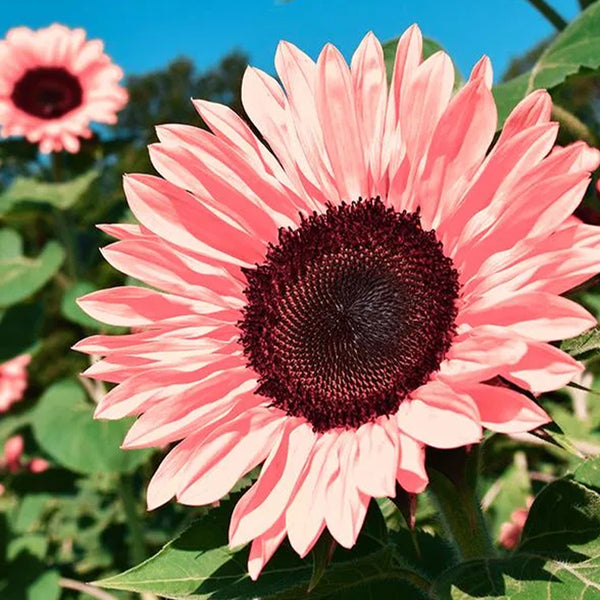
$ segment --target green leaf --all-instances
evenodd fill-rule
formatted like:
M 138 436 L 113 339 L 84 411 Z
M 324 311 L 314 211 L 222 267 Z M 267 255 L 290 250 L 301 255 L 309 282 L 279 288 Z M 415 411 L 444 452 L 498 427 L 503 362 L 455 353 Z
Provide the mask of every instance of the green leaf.
M 98 288 L 91 283 L 86 281 L 78 281 L 71 287 L 66 290 L 61 301 L 61 311 L 64 317 L 70 321 L 86 327 L 90 327 L 94 328 L 105 327 L 103 324 L 89 316 L 76 304 L 76 299 L 82 296 L 97 290 Z
M 166 598 L 248 600 L 257 598 L 282 600 L 303 599 L 307 597 L 307 589 L 314 571 L 309 562 L 300 560 L 285 542 L 269 562 L 256 582 L 251 581 L 247 571 L 248 550 L 232 552 L 227 545 L 227 535 L 230 507 L 220 506 L 194 524 L 178 538 L 169 543 L 156 555 L 125 573 L 97 582 L 101 587 L 138 592 L 150 592 Z M 337 548 L 331 563 L 310 595 L 310 599 L 325 598 L 345 598 L 391 597 L 404 593 L 407 598 L 424 598 L 415 588 L 408 586 L 407 580 L 422 585 L 427 584 L 414 569 L 403 565 L 394 557 L 394 546 L 380 539 L 383 518 L 373 502 L 364 529 L 353 552 Z
M 2 342 L 0 345 L 0 362 L 4 362 L 19 355 L 33 352 L 37 344 L 38 335 L 42 320 L 42 307 L 38 304 L 22 304 L 12 306 L 6 310 L 0 312 L 0 339 Z
M 49 569 L 35 556 L 27 550 L 21 552 L 16 559 L 9 564 L 6 573 L 2 575 L 7 578 L 0 581 L 0 597 L 4 600 L 56 600 L 60 597 L 59 574 L 56 570 Z
M 498 129 L 501 127 L 509 113 L 520 100 L 535 89 L 544 88 L 550 89 L 560 84 L 570 75 L 578 73 L 582 68 L 597 69 L 600 65 L 600 2 L 596 2 L 590 6 L 565 28 L 548 46 L 530 71 L 513 79 L 495 86 L 493 90 L 499 113 Z
M 600 490 L 600 457 L 584 460 L 574 472 L 574 478 L 579 482 L 588 487 Z
M 385 62 L 388 79 L 390 82 L 392 77 L 397 46 L 399 38 L 395 38 L 383 44 L 384 62 Z M 423 38 L 423 59 L 425 59 L 439 51 L 444 50 L 442 46 L 437 42 L 429 38 Z M 455 88 L 460 87 L 465 80 L 456 65 L 454 63 L 455 75 Z
M 600 327 L 596 326 L 580 335 L 563 341 L 561 344 L 561 349 L 574 357 L 589 357 L 590 355 L 597 354 L 600 349 Z
M 0 215 L 5 214 L 16 205 L 22 202 L 32 202 L 48 204 L 58 209 L 64 210 L 74 205 L 83 195 L 98 176 L 98 171 L 91 170 L 67 182 L 57 183 L 43 182 L 33 178 L 17 177 L 9 188 L 4 193 L 0 194 Z
M 26 257 L 22 254 L 22 243 L 16 231 L 3 229 L 0 233 L 0 249 L 3 250 L 0 260 L 0 307 L 15 304 L 27 298 L 45 285 L 59 269 L 64 259 L 64 252 L 61 245 L 54 241 L 48 242 L 38 257 L 34 259 Z
M 131 472 L 147 459 L 151 451 L 145 450 L 121 450 L 120 445 L 131 423 L 130 419 L 115 421 L 101 421 L 93 419 L 93 407 L 86 400 L 83 390 L 74 380 L 63 380 L 50 387 L 42 396 L 33 414 L 33 431 L 39 445 L 59 464 L 73 471 L 86 474 Z
M 595 492 L 572 480 L 562 479 L 552 483 L 542 490 L 533 504 L 525 526 L 521 543 L 515 553 L 508 559 L 483 559 L 470 561 L 447 570 L 433 585 L 432 598 L 441 599 L 499 598 L 515 600 L 524 600 L 578 598 L 588 600 L 600 597 L 600 496 Z

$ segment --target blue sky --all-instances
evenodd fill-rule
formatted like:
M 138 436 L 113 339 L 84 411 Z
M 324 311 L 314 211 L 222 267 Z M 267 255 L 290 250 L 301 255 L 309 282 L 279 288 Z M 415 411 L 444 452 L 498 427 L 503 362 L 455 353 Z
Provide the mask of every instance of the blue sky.
M 524 0 L 297 0 L 287 3 L 276 0 L 119 0 L 54 0 L 29 0 L 25 2 L 3 2 L 0 14 L 0 34 L 17 25 L 40 27 L 55 21 L 86 28 L 90 36 L 104 38 L 108 53 L 129 73 L 139 73 L 165 65 L 174 57 L 184 55 L 192 57 L 201 68 L 210 66 L 233 47 L 249 53 L 253 65 L 272 72 L 274 51 L 280 39 L 288 39 L 315 57 L 326 42 L 333 42 L 349 58 L 363 35 L 371 29 L 382 40 L 393 38 L 414 22 L 418 23 L 425 34 L 438 40 L 450 53 L 461 70 L 466 73 L 484 52 L 491 57 L 498 77 L 512 56 L 518 55 L 552 31 L 551 26 Z M 552 0 L 552 5 L 569 20 L 577 13 L 577 0 Z

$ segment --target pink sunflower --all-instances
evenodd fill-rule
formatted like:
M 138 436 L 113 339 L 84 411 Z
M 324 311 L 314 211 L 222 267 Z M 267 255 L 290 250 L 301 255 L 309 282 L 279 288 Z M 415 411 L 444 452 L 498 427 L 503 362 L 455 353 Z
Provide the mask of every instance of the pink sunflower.
M 480 442 L 483 427 L 498 432 L 524 432 L 551 420 L 530 396 L 565 386 L 583 367 L 548 342 L 577 335 L 596 323 L 588 312 L 560 294 L 597 273 L 600 230 L 569 217 L 580 202 L 600 154 L 582 143 L 553 148 L 559 125 L 550 121 L 551 99 L 544 90 L 531 94 L 514 109 L 492 150 L 497 121 L 489 59 L 481 59 L 463 88 L 453 97 L 454 74 L 451 59 L 441 51 L 422 62 L 422 37 L 415 25 L 400 38 L 389 89 L 381 44 L 369 33 L 348 66 L 336 48 L 327 44 L 316 63 L 288 42 L 280 44 L 275 63 L 282 85 L 262 71 L 248 68 L 242 90 L 245 111 L 268 144 L 268 148 L 230 108 L 201 100 L 194 104 L 213 133 L 182 124 L 158 127 L 159 142 L 149 147 L 153 164 L 162 177 L 132 174 L 123 181 L 128 203 L 140 225 L 106 225 L 102 229 L 119 240 L 102 251 L 115 268 L 152 286 L 108 288 L 79 299 L 84 311 L 106 323 L 137 328 L 131 335 L 93 336 L 75 345 L 81 351 L 105 357 L 86 371 L 87 376 L 118 384 L 97 406 L 96 417 L 112 419 L 138 415 L 123 444 L 126 449 L 175 443 L 148 486 L 149 509 L 173 499 L 188 505 L 208 505 L 225 495 L 242 475 L 264 462 L 257 481 L 237 503 L 230 522 L 230 546 L 250 543 L 249 572 L 254 579 L 286 536 L 300 557 L 308 553 L 326 527 L 344 548 L 355 544 L 371 498 L 395 495 L 397 484 L 412 494 L 423 491 L 428 482 L 424 461 L 425 447 L 450 448 Z
M 0 120 L 3 136 L 25 136 L 31 143 L 39 143 L 40 151 L 44 153 L 66 150 L 75 154 L 80 148 L 79 137 L 90 137 L 89 125 L 91 121 L 112 124 L 116 122 L 116 112 L 124 106 L 128 98 L 127 91 L 118 84 L 124 73 L 103 51 L 103 43 L 99 40 L 87 41 L 84 29 L 70 29 L 57 23 L 35 31 L 25 27 L 12 28 L 0 43 Z
M 23 355 L 1 364 L 0 365 L 0 413 L 8 411 L 13 404 L 21 399 L 27 387 L 27 366 L 32 358 L 28 355 Z

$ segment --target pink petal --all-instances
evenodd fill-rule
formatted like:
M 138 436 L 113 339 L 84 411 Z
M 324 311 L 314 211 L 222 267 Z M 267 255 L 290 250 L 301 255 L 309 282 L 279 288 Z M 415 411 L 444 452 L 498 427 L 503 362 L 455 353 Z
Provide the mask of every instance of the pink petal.
M 231 225 L 221 218 L 217 216 L 192 195 L 160 178 L 146 175 L 131 175 L 124 178 L 124 187 L 128 202 L 133 212 L 140 222 L 153 232 L 185 249 L 244 266 L 249 266 L 256 262 L 261 262 L 264 252 L 264 245 L 247 233 Z
M 185 463 L 185 468 L 179 475 L 177 485 L 177 498 L 180 503 L 198 506 L 208 504 L 216 501 L 229 492 L 238 480 L 266 458 L 279 434 L 283 425 L 288 417 L 280 411 L 263 408 L 257 408 L 246 411 L 236 418 L 224 423 L 207 436 L 202 442 L 197 444 Z
M 193 433 L 199 428 L 226 415 L 230 418 L 240 410 L 247 410 L 261 403 L 262 399 L 252 392 L 256 387 L 256 381 L 244 368 L 236 370 L 229 369 L 198 383 L 175 396 L 170 397 L 168 402 L 160 402 L 146 408 L 144 412 L 130 428 L 122 445 L 123 449 L 130 449 L 165 445 L 184 438 Z
M 280 517 L 278 521 L 268 530 L 263 534 L 254 539 L 251 546 L 248 561 L 248 569 L 251 580 L 256 581 L 264 567 L 284 540 L 286 533 L 284 518 Z
M 323 50 L 317 63 L 317 82 L 316 89 L 317 109 L 323 134 L 325 147 L 331 163 L 332 169 L 341 198 L 353 200 L 365 195 L 367 191 L 367 167 L 363 150 L 365 142 L 362 137 L 356 106 L 353 86 L 349 69 L 342 56 L 334 46 L 327 44 Z
M 526 129 L 549 121 L 551 116 L 552 102 L 550 95 L 546 90 L 536 90 L 527 96 L 517 104 L 505 121 L 503 128 L 497 143 L 497 148 L 501 147 L 511 138 L 519 134 Z
M 403 489 L 410 493 L 421 493 L 426 487 L 428 483 L 428 478 L 425 467 L 425 450 L 424 446 L 407 435 L 402 432 L 399 437 L 400 443 L 400 455 L 396 477 L 397 481 Z
M 459 313 L 457 324 L 466 323 L 474 328 L 480 325 L 493 325 L 506 327 L 521 335 L 543 341 L 559 340 L 574 337 L 596 325 L 596 319 L 586 310 L 577 303 L 562 297 L 541 292 L 528 292 L 515 294 L 499 302 L 495 301 L 495 294 L 491 292 Z
M 337 472 L 331 480 L 327 489 L 325 517 L 327 527 L 336 541 L 346 548 L 350 548 L 355 544 L 366 515 L 370 497 L 357 489 L 353 475 L 353 467 L 357 450 L 355 432 L 347 431 L 341 434 L 337 445 L 339 465 Z
M 477 78 L 465 85 L 453 99 L 437 124 L 427 155 L 424 172 L 416 192 L 421 198 L 422 220 L 427 228 L 437 228 L 446 215 L 454 210 L 457 198 L 462 195 L 471 170 L 482 162 L 496 130 L 497 116 L 494 100 L 484 78 Z
M 176 296 L 164 294 L 145 288 L 130 286 L 123 286 L 93 292 L 77 299 L 77 303 L 87 314 L 100 321 L 111 325 L 133 327 L 137 327 L 151 324 L 157 321 L 188 314 L 194 310 L 192 301 Z
M 567 354 L 548 344 L 541 342 L 527 341 L 528 350 L 524 357 L 515 364 L 507 367 L 501 372 L 506 378 L 520 386 L 535 393 L 541 393 L 559 389 L 567 384 L 583 370 L 583 366 Z
M 504 387 L 478 384 L 466 388 L 476 404 L 481 416 L 481 421 L 484 426 L 492 431 L 504 433 L 518 433 L 533 430 L 551 421 L 546 412 L 534 402 L 522 394 Z
M 451 382 L 480 381 L 492 378 L 498 374 L 501 368 L 515 364 L 527 353 L 528 347 L 525 341 L 501 328 L 492 326 L 481 326 L 473 329 L 457 336 L 440 367 L 438 377 Z
M 387 86 L 387 76 L 381 44 L 373 34 L 369 33 L 364 38 L 352 58 L 351 67 L 352 81 L 356 99 L 356 107 L 359 125 L 361 129 L 361 136 L 364 141 L 365 162 L 369 167 L 372 183 L 380 180 L 382 173 L 381 159 L 388 91 Z
M 309 424 L 290 421 L 288 428 L 284 431 L 280 443 L 271 453 L 262 470 L 258 480 L 236 505 L 231 518 L 229 537 L 231 547 L 237 547 L 264 533 L 282 516 L 291 499 L 300 476 L 305 467 L 315 441 L 315 434 Z
M 413 399 L 402 401 L 397 414 L 397 421 L 399 429 L 418 441 L 436 448 L 452 448 L 479 442 L 481 438 L 480 418 L 476 406 L 468 395 L 456 391 L 447 385 L 439 381 L 431 381 L 412 393 Z
M 337 460 L 332 460 L 331 453 L 334 449 L 339 436 L 336 432 L 327 432 L 320 437 L 315 444 L 312 455 L 307 462 L 306 472 L 286 511 L 286 526 L 290 542 L 295 551 L 303 558 L 315 544 L 325 527 L 325 520 L 326 490 L 335 471 Z
M 376 422 L 365 424 L 357 430 L 356 435 L 358 451 L 354 465 L 354 473 L 357 487 L 363 492 L 373 497 L 393 496 L 395 492 L 395 475 L 397 470 L 398 452 L 396 445 L 384 427 Z

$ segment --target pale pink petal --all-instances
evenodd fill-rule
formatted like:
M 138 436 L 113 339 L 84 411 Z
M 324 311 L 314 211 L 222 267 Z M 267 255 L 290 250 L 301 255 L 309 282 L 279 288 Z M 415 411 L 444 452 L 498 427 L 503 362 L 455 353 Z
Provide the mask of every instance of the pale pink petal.
M 248 568 L 249 574 L 252 580 L 256 581 L 264 567 L 284 540 L 286 533 L 284 517 L 280 517 L 279 520 L 264 533 L 253 540 L 250 550 L 248 561 Z
M 459 316 L 457 325 L 465 323 L 472 327 L 491 325 L 506 327 L 521 335 L 543 341 L 559 340 L 577 336 L 596 324 L 596 319 L 586 310 L 578 304 L 565 298 L 551 294 L 540 292 L 517 293 L 497 302 L 493 291 L 464 309 Z
M 274 448 L 265 464 L 257 481 L 237 504 L 232 515 L 229 533 L 230 546 L 235 547 L 245 543 L 266 531 L 282 516 L 291 499 L 300 476 L 305 467 L 316 438 L 311 426 L 306 423 L 294 423 L 291 419 L 278 445 Z
M 456 391 L 447 385 L 439 381 L 432 381 L 417 389 L 411 394 L 412 398 L 402 402 L 397 413 L 397 421 L 399 429 L 418 441 L 437 448 L 451 448 L 479 442 L 482 435 L 478 410 L 472 399 L 466 394 Z
M 583 366 L 561 350 L 543 342 L 527 341 L 527 353 L 515 365 L 506 366 L 500 373 L 514 383 L 534 393 L 542 393 L 558 389 L 564 386 L 583 371 Z
M 316 89 L 317 109 L 323 134 L 325 146 L 341 198 L 351 200 L 364 196 L 367 192 L 367 166 L 363 150 L 365 142 L 359 124 L 359 117 L 357 113 L 354 90 L 349 69 L 342 56 L 334 46 L 327 44 L 318 59 Z
M 420 493 L 424 491 L 428 483 L 428 478 L 425 467 L 425 446 L 402 432 L 399 437 L 400 445 L 400 454 L 396 476 L 397 481 L 403 489 L 410 493 Z
M 504 387 L 494 386 L 483 384 L 476 384 L 465 388 L 473 399 L 477 406 L 481 417 L 481 421 L 484 426 L 492 431 L 504 433 L 516 433 L 530 431 L 550 422 L 551 420 L 547 413 L 532 400 L 528 398 L 523 394 Z

